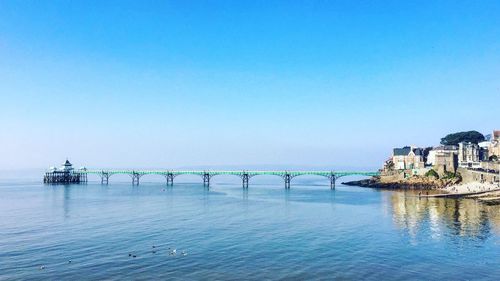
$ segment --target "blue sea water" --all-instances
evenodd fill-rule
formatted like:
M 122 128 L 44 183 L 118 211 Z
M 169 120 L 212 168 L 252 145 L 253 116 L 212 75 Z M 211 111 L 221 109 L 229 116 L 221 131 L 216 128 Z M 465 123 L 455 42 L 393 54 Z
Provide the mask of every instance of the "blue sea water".
M 143 182 L 138 187 L 126 182 L 112 182 L 108 185 L 97 184 L 58 186 L 25 181 L 4 181 L 0 183 L 0 280 L 270 280 L 500 280 L 500 206 L 488 206 L 473 200 L 435 199 L 418 198 L 413 192 L 386 191 L 339 185 L 333 192 L 325 179 L 306 178 L 292 183 L 291 190 L 285 190 L 281 182 L 251 182 L 248 190 L 241 189 L 241 183 L 214 179 L 209 190 L 197 182 L 178 182 L 171 188 L 160 182 Z M 177 249 L 177 255 L 169 254 L 172 249 Z

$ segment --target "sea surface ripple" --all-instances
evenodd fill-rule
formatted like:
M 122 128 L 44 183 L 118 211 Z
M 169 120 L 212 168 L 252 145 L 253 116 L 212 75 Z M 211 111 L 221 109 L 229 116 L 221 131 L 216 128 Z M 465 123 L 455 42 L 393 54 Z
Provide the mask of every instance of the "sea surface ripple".
M 301 180 L 286 191 L 281 182 L 251 184 L 248 190 L 242 189 L 240 183 L 224 183 L 215 181 L 209 189 L 197 183 L 177 183 L 171 188 L 160 182 L 142 183 L 138 186 L 122 183 L 57 186 L 28 182 L 1 182 L 0 187 L 0 280 L 149 280 L 153 279 L 176 280 L 332 280 L 500 280 L 500 207 L 484 205 L 473 200 L 437 199 L 420 198 L 411 192 L 384 191 L 339 185 L 333 192 L 327 182 L 313 178 Z M 177 248 L 175 256 L 170 252 Z

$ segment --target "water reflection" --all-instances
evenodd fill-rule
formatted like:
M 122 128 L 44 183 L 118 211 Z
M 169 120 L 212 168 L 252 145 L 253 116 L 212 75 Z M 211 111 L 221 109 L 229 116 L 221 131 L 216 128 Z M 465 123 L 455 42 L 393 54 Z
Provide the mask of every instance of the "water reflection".
M 432 239 L 440 239 L 441 236 L 447 234 L 472 237 L 482 239 L 491 236 L 491 230 L 500 235 L 500 206 L 489 206 L 472 199 L 462 199 L 458 200 L 454 199 L 436 198 L 421 198 L 410 192 L 392 192 L 389 199 L 394 223 L 400 228 L 406 230 L 411 237 L 415 237 L 421 233 L 429 233 Z
M 67 218 L 69 217 L 70 207 L 71 191 L 71 186 L 69 185 L 64 185 L 63 188 L 63 209 L 64 217 Z
M 248 189 L 246 188 L 242 188 L 242 201 L 245 213 L 248 209 L 249 204 L 248 200 L 249 202 L 248 193 Z

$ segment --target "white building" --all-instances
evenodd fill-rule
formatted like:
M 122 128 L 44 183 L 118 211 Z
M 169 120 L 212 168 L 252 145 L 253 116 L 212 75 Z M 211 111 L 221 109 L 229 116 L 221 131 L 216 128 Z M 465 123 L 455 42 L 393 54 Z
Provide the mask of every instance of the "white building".
M 452 156 L 452 154 L 457 155 L 458 153 L 458 147 L 453 145 L 446 145 L 442 146 L 435 147 L 430 151 L 429 152 L 428 157 L 427 155 L 426 165 L 431 166 L 433 166 L 437 164 L 437 158 L 439 157 Z
M 480 166 L 480 148 L 478 144 L 467 142 L 461 142 L 460 144 L 459 142 L 458 155 L 458 163 L 459 167 L 472 168 L 479 168 Z

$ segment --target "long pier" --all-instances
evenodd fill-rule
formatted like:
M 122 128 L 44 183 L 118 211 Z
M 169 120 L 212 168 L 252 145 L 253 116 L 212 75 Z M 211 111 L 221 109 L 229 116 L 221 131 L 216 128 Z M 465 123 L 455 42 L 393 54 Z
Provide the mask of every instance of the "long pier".
M 183 171 L 179 170 L 93 170 L 81 169 L 77 171 L 85 176 L 85 180 L 89 174 L 99 176 L 102 184 L 108 184 L 111 176 L 121 174 L 130 176 L 133 185 L 139 185 L 141 177 L 149 175 L 160 175 L 165 177 L 167 185 L 173 185 L 175 177 L 182 175 L 196 175 L 201 177 L 203 181 L 203 185 L 209 187 L 212 177 L 220 175 L 233 175 L 241 178 L 243 188 L 248 188 L 250 179 L 256 176 L 264 175 L 277 176 L 281 177 L 284 180 L 285 188 L 290 189 L 292 179 L 299 176 L 321 176 L 329 179 L 331 189 L 335 189 L 336 180 L 341 177 L 353 175 L 368 176 L 376 176 L 380 174 L 377 172 L 355 171 L 251 171 L 247 170 L 237 171 L 207 170 L 187 170 Z

